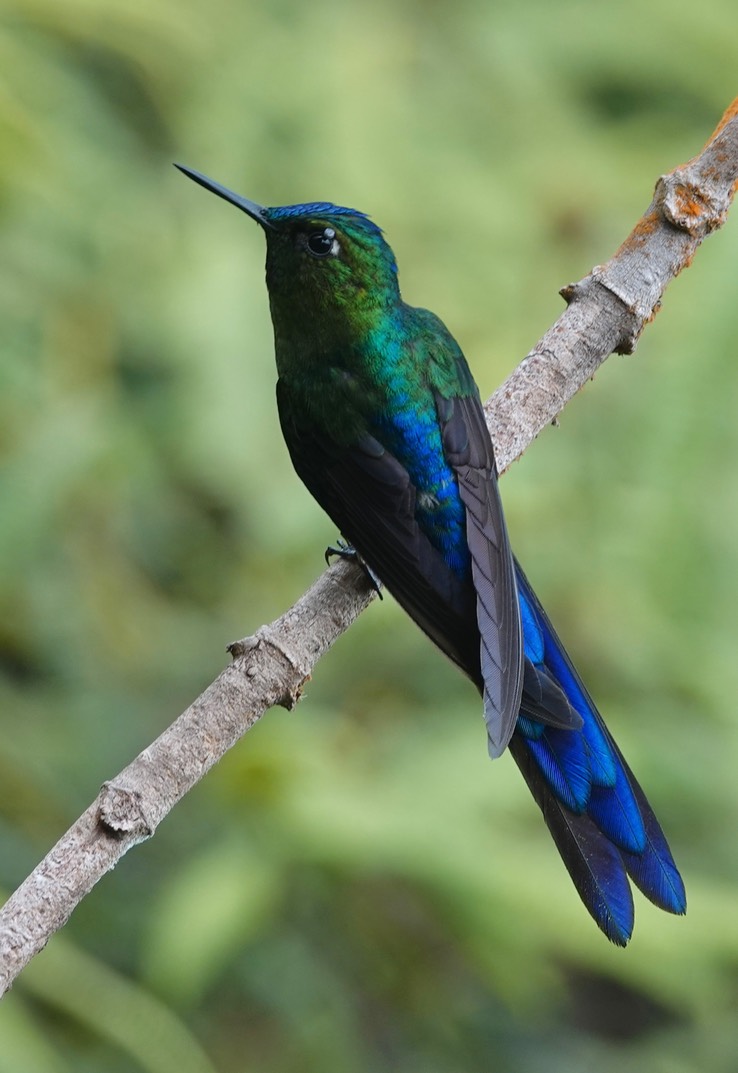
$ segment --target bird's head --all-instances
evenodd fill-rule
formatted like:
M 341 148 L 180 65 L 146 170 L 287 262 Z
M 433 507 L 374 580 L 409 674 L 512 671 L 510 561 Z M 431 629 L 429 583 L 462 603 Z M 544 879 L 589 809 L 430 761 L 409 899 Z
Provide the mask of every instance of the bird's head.
M 263 207 L 238 195 L 196 171 L 177 165 L 182 172 L 199 184 L 242 210 L 263 228 L 267 242 L 266 278 L 276 330 L 287 320 L 306 329 L 318 319 L 326 330 L 338 330 L 342 324 L 395 303 L 399 296 L 395 258 L 379 227 L 361 212 L 323 202 L 277 207 Z

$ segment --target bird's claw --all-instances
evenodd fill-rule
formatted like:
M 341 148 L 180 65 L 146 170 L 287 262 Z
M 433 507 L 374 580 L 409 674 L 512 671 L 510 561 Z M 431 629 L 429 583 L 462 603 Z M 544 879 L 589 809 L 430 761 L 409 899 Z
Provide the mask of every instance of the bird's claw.
M 329 545 L 325 550 L 324 556 L 326 564 L 329 565 L 332 557 L 350 558 L 357 556 L 355 548 L 342 539 L 338 538 L 335 545 Z
M 354 559 L 362 569 L 372 588 L 378 595 L 383 600 L 382 583 L 375 573 L 353 546 L 339 538 L 334 545 L 328 546 L 325 551 L 325 561 L 329 566 L 331 558 L 335 556 L 346 559 Z

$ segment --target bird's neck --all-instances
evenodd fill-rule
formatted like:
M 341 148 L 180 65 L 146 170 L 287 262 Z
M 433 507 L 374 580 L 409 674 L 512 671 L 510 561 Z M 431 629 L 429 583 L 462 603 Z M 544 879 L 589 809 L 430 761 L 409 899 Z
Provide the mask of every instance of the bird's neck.
M 274 330 L 277 367 L 280 378 L 293 382 L 325 378 L 329 370 L 339 370 L 362 379 L 382 374 L 382 365 L 389 361 L 403 333 L 405 306 L 399 301 L 383 301 L 381 297 L 374 295 L 365 299 L 346 302 L 321 303 L 311 308 L 290 305 L 286 308 L 277 295 L 271 298 L 271 307 Z

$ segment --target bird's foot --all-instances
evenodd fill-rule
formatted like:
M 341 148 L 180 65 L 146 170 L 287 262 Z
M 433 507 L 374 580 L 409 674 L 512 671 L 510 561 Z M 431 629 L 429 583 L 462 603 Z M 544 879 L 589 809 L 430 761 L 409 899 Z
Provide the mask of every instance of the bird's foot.
M 362 569 L 374 591 L 378 594 L 379 598 L 383 600 L 382 587 L 382 583 L 375 573 L 353 546 L 339 538 L 335 545 L 327 546 L 325 553 L 325 562 L 330 565 L 331 558 L 335 556 L 342 558 L 355 560 Z

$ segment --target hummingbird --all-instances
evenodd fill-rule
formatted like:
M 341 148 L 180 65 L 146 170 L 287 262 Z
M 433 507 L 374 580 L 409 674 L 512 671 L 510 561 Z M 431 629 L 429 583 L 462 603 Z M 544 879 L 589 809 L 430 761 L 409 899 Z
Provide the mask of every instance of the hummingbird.
M 458 343 L 435 313 L 406 304 L 400 294 L 396 259 L 380 228 L 363 212 L 325 202 L 264 208 L 194 170 L 176 165 L 186 176 L 244 212 L 261 227 L 266 238 L 266 278 L 275 341 L 278 409 L 282 431 L 297 474 L 372 576 L 380 581 L 427 635 L 474 683 L 481 694 L 490 757 L 510 751 L 541 811 L 559 853 L 587 910 L 610 941 L 624 947 L 633 933 L 634 910 L 630 879 L 654 904 L 675 915 L 686 912 L 685 888 L 659 823 L 512 552 L 501 505 L 493 447 L 477 387 Z

